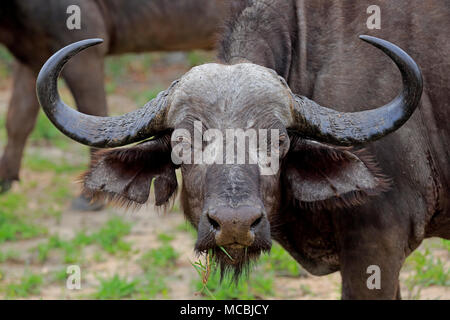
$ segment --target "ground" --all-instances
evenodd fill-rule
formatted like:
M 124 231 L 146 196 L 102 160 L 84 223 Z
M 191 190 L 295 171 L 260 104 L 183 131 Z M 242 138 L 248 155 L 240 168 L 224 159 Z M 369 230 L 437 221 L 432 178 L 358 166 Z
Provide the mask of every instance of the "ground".
M 98 212 L 79 213 L 70 209 L 70 200 L 80 192 L 77 178 L 86 168 L 88 152 L 86 148 L 62 136 L 41 113 L 26 150 L 20 182 L 15 183 L 11 191 L 0 196 L 0 298 L 13 299 L 258 299 L 340 299 L 340 274 L 336 273 L 322 277 L 312 276 L 301 268 L 279 245 L 275 244 L 270 254 L 263 257 L 248 278 L 234 285 L 227 278 L 221 284 L 217 273 L 210 275 L 206 287 L 201 280 L 206 258 L 194 255 L 195 231 L 186 223 L 177 203 L 168 213 L 157 210 L 151 205 L 132 211 L 110 207 Z M 111 114 L 121 114 L 142 105 L 192 66 L 212 60 L 213 53 L 193 52 L 186 54 L 161 54 L 131 55 L 109 58 L 106 64 L 106 85 Z M 406 299 L 450 299 L 450 242 L 439 239 L 428 239 L 409 257 L 401 273 L 402 296 Z M 11 87 L 11 59 L 4 49 L 0 48 L 0 149 L 7 143 L 4 124 Z M 67 266 L 79 265 L 81 273 L 81 290 L 67 290 Z M 73 99 L 62 83 L 61 90 L 63 98 L 73 106 Z

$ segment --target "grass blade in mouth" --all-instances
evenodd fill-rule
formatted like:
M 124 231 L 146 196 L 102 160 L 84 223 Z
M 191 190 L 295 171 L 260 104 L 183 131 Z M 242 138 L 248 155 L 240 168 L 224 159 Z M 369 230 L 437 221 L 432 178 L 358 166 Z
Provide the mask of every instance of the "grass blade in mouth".
M 218 247 L 233 261 L 234 260 L 231 256 L 226 250 L 224 247 L 220 246 Z

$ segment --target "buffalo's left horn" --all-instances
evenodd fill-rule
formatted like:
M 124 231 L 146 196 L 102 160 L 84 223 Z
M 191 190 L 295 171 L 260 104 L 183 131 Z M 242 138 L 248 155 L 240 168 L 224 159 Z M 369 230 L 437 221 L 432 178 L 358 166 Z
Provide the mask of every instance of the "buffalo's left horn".
M 159 93 L 157 97 L 138 110 L 117 117 L 102 117 L 83 114 L 69 107 L 60 99 L 57 88 L 57 79 L 62 69 L 69 59 L 81 51 L 91 46 L 101 43 L 103 39 L 88 39 L 71 44 L 56 52 L 43 66 L 38 76 L 36 85 L 37 89 L 37 96 L 40 104 L 50 120 L 56 127 L 66 135 L 76 141 L 89 146 L 101 148 L 116 147 L 144 140 L 166 129 L 165 122 L 165 116 L 169 102 L 170 95 L 177 83 L 176 81 L 165 91 Z
M 404 51 L 390 42 L 377 38 L 364 35 L 359 38 L 380 49 L 392 59 L 400 70 L 403 82 L 403 88 L 400 94 L 391 102 L 381 107 L 371 110 L 356 112 L 340 112 L 321 106 L 305 97 L 294 95 L 294 129 L 311 138 L 336 145 L 360 145 L 383 137 L 401 127 L 410 117 L 420 102 L 423 87 L 421 71 L 413 59 Z

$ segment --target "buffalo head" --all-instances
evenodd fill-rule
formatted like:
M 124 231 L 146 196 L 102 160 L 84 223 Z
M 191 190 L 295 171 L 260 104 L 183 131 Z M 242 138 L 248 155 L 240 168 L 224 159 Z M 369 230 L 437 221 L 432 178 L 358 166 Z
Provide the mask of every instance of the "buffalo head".
M 102 41 L 95 39 L 77 42 L 62 49 L 49 59 L 40 72 L 37 82 L 37 93 L 39 101 L 47 115 L 56 127 L 69 137 L 88 146 L 103 148 L 114 148 L 138 142 L 135 146 L 106 150 L 98 153 L 96 161 L 84 177 L 85 190 L 95 196 L 104 196 L 111 200 L 141 204 L 148 200 L 151 183 L 154 179 L 155 205 L 164 205 L 173 197 L 177 188 L 176 169 L 181 168 L 183 184 L 181 199 L 185 216 L 198 230 L 196 249 L 200 253 L 211 249 L 223 270 L 232 269 L 237 276 L 249 262 L 271 247 L 271 235 L 279 222 L 279 215 L 287 201 L 293 201 L 305 208 L 325 206 L 331 203 L 342 206 L 361 201 L 365 195 L 377 194 L 382 188 L 382 180 L 367 160 L 344 146 L 362 145 L 380 138 L 400 128 L 408 119 L 418 105 L 422 91 L 421 73 L 414 61 L 401 49 L 384 40 L 363 35 L 362 39 L 381 49 L 397 64 L 403 79 L 403 89 L 396 99 L 383 106 L 372 110 L 350 113 L 337 112 L 291 92 L 285 81 L 272 70 L 252 63 L 243 63 L 231 65 L 207 64 L 195 67 L 140 109 L 118 117 L 98 117 L 80 113 L 62 103 L 57 91 L 57 78 L 65 63 L 78 52 Z M 252 158 L 249 146 L 252 137 L 257 141 L 256 150 L 270 150 L 267 154 L 280 160 L 268 175 L 261 172 L 271 164 L 248 161 Z M 196 151 L 206 151 L 212 142 L 217 150 L 231 150 L 231 159 L 226 152 L 214 153 L 213 161 L 196 161 Z M 238 139 L 245 150 L 242 156 L 245 161 L 236 161 L 240 150 Z M 200 136 L 199 144 L 194 142 L 196 136 Z

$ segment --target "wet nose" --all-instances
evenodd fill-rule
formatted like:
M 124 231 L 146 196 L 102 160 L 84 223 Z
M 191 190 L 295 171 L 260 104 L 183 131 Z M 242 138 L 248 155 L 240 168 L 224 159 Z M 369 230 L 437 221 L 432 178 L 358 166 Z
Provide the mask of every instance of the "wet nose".
M 216 244 L 220 246 L 250 246 L 253 242 L 255 238 L 255 234 L 258 230 L 262 223 L 264 216 L 261 208 L 249 206 L 242 206 L 235 208 L 231 208 L 223 206 L 210 210 L 207 215 L 208 220 L 215 233 Z

